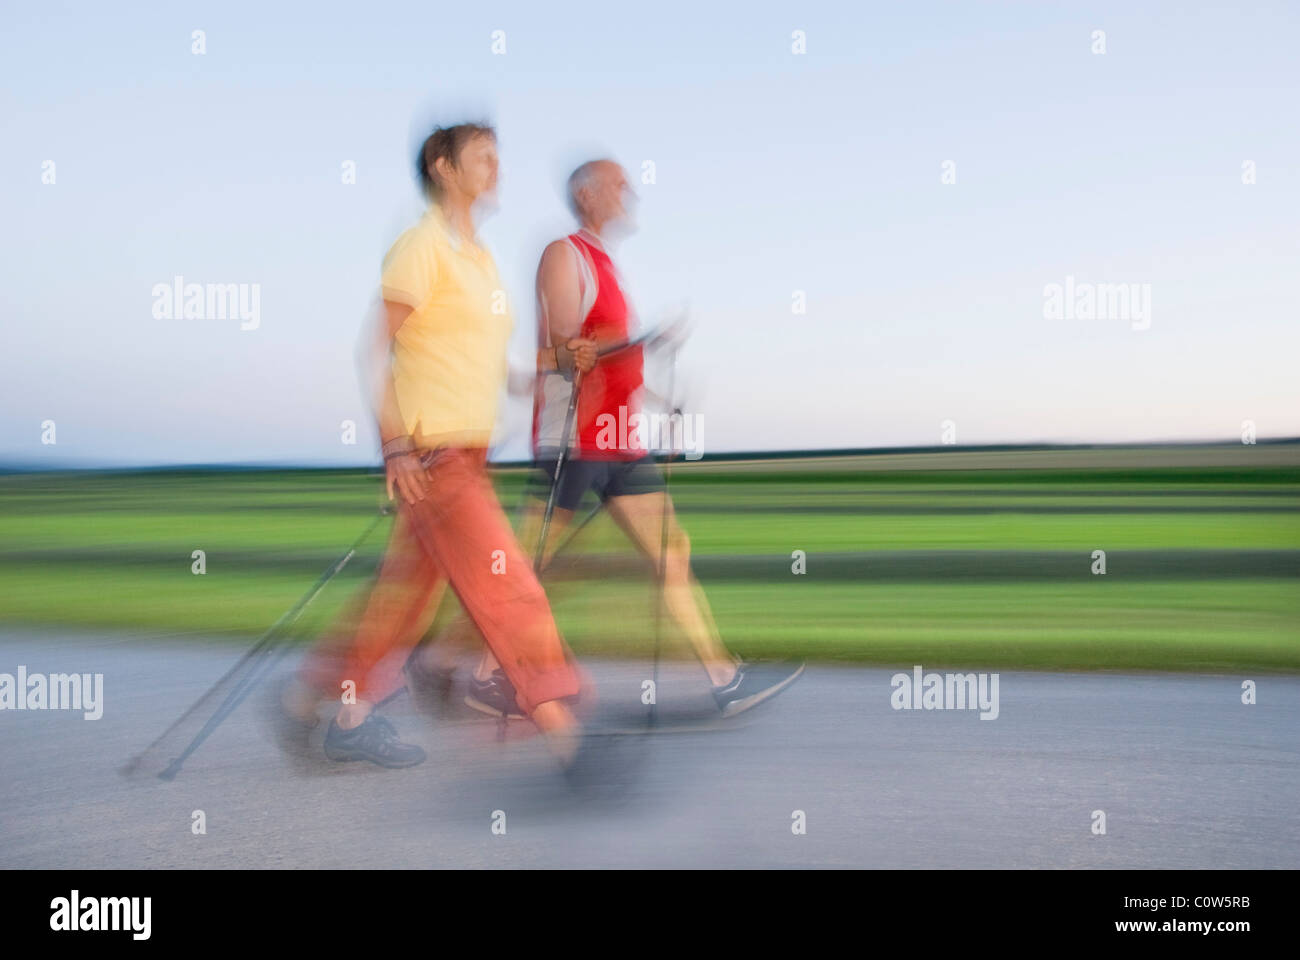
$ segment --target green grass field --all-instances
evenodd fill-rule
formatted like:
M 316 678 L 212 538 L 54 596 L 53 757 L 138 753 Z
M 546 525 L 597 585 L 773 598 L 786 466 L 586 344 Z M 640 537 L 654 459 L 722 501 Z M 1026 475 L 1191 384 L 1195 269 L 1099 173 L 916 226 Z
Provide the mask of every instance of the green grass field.
M 1300 665 L 1300 471 L 1290 450 L 1253 462 L 1239 451 L 1188 453 L 1175 464 L 1158 448 L 1117 458 L 1113 450 L 1022 453 L 1003 459 L 946 454 L 679 465 L 673 471 L 673 497 L 692 541 L 697 571 L 724 639 L 742 653 L 901 665 L 974 665 L 1014 668 L 1297 671 Z M 18 474 L 0 477 L 0 621 L 211 637 L 259 634 L 287 609 L 363 529 L 380 502 L 383 484 L 376 473 L 337 471 Z M 558 623 L 578 653 L 650 656 L 654 635 L 653 584 L 611 522 L 601 514 L 575 541 L 568 570 L 547 581 Z M 309 637 L 364 587 L 383 546 L 386 520 L 347 572 L 329 586 L 302 625 Z M 524 471 L 502 469 L 495 476 L 507 509 L 522 498 Z M 205 550 L 207 574 L 192 574 L 192 550 Z M 807 554 L 807 574 L 791 573 L 793 550 Z M 1092 574 L 1094 550 L 1106 551 L 1106 575 Z

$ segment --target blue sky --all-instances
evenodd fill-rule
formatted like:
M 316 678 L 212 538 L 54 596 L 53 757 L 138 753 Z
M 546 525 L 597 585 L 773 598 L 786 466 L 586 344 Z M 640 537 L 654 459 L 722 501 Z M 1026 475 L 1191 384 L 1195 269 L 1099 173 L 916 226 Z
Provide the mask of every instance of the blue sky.
M 695 328 L 676 377 L 687 408 L 705 418 L 705 452 L 939 444 L 942 421 L 953 420 L 959 444 L 1235 438 L 1248 418 L 1263 437 L 1300 435 L 1296 271 L 1300 259 L 1299 8 L 1293 4 L 890 4 L 491 4 L 459 7 L 399 3 L 231 4 L 35 5 L 6 10 L 0 41 L 3 237 L 0 459 L 53 465 L 212 462 L 374 463 L 375 435 L 357 383 L 353 350 L 385 248 L 421 210 L 410 167 L 413 146 L 433 119 L 486 114 L 500 127 L 501 207 L 483 226 L 516 308 L 515 365 L 527 366 L 533 341 L 532 274 L 544 241 L 569 229 L 559 185 L 574 162 L 596 152 L 620 158 L 636 178 L 651 160 L 657 182 L 640 186 L 639 231 L 620 246 L 619 263 L 642 317 L 689 300 Z M 179 274 L 191 282 L 260 284 L 260 327 L 245 332 L 237 320 L 154 319 L 152 289 Z M 1044 285 L 1077 282 L 1150 284 L 1151 328 L 1137 331 L 1127 319 L 1045 320 Z M 515 398 L 503 413 L 497 455 L 524 455 L 528 404 Z M 355 446 L 340 442 L 343 419 L 361 426 Z M 205 30 L 206 54 L 191 53 L 192 30 Z M 1091 53 L 1093 30 L 1106 31 L 1106 54 Z M 44 420 L 55 421 L 57 444 L 40 443 Z M 791 53 L 792 31 L 806 32 L 807 53 Z M 343 162 L 356 162 L 357 183 L 341 184 Z M 805 291 L 807 313 L 792 314 L 793 291 Z M 1257 183 L 1242 184 L 1242 162 L 1254 162 Z M 491 52 L 494 30 L 505 31 L 505 55 Z M 55 161 L 56 183 L 41 183 L 44 161 Z M 956 183 L 940 183 L 944 161 L 955 163 Z

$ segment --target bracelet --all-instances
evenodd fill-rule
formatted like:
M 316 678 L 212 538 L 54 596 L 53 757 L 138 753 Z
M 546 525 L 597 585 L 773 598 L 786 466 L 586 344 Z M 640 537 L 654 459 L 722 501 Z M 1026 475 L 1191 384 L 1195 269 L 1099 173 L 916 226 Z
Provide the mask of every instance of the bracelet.
M 384 443 L 381 452 L 385 461 L 395 457 L 415 453 L 415 445 L 413 439 L 409 435 L 396 437 Z

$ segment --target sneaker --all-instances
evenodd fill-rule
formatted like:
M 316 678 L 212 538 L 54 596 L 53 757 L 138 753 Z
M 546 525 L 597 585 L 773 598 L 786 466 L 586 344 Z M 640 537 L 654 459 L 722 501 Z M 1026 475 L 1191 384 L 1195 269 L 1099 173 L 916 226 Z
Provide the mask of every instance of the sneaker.
M 741 662 L 732 681 L 725 685 L 713 688 L 713 697 L 723 717 L 730 717 L 749 709 L 781 692 L 794 682 L 804 670 L 804 661 L 787 660 L 774 662 Z
M 342 730 L 333 719 L 326 733 L 324 744 L 325 754 L 330 760 L 341 761 L 366 760 L 387 768 L 402 768 L 422 763 L 426 758 L 426 752 L 418 746 L 400 741 L 391 722 L 378 714 L 370 713 L 361 724 L 351 730 Z
M 486 681 L 471 676 L 464 701 L 466 705 L 476 710 L 498 717 L 524 719 L 525 715 L 517 704 L 516 691 L 504 672 L 498 667 Z

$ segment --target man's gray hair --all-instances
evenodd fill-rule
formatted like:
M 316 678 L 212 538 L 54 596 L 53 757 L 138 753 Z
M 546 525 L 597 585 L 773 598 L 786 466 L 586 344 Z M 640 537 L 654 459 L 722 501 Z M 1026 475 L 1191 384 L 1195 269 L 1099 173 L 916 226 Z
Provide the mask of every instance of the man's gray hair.
M 582 190 L 589 186 L 596 172 L 602 164 L 615 162 L 606 158 L 601 158 L 588 161 L 582 164 L 573 171 L 567 180 L 567 196 L 568 204 L 575 217 L 581 221 L 584 214 L 578 198 Z

